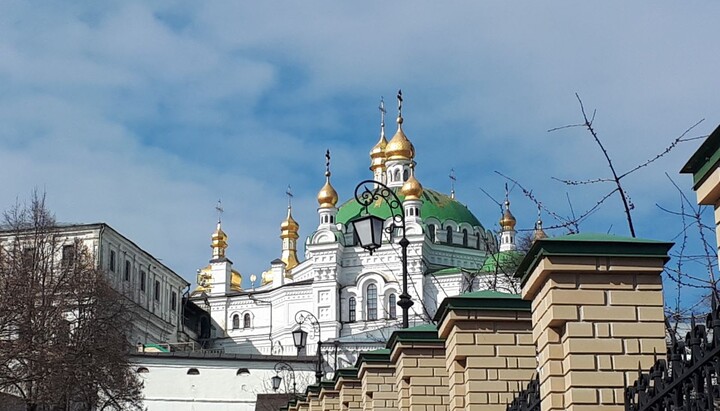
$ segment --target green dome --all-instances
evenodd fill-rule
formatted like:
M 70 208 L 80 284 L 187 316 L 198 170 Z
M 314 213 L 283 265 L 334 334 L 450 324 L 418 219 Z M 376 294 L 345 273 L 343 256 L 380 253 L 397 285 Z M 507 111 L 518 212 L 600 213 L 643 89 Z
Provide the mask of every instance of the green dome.
M 466 206 L 449 196 L 430 189 L 424 189 L 421 198 L 422 202 L 421 211 L 421 215 L 423 219 L 434 218 L 443 223 L 447 220 L 451 220 L 457 223 L 467 223 L 474 227 L 478 226 L 482 228 L 482 224 L 479 221 L 469 210 Z M 347 225 L 348 222 L 360 216 L 363 211 L 363 207 L 357 202 L 354 197 L 340 206 L 336 218 L 337 222 Z M 384 200 L 380 199 L 372 204 L 368 209 L 371 214 L 384 219 L 391 218 L 391 213 L 390 208 Z M 402 202 L 405 198 L 399 193 L 400 189 L 392 189 Z
M 524 255 L 522 252 L 516 251 L 505 251 L 501 252 L 495 253 L 487 257 L 481 270 L 483 272 L 493 273 L 497 272 L 509 274 L 513 274 L 523 259 Z

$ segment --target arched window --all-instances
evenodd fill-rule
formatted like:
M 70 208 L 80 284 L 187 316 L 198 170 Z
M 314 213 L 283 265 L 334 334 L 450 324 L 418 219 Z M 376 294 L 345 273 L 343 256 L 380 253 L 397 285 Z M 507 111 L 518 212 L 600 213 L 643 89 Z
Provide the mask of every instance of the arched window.
M 187 375 L 198 375 L 200 374 L 198 369 L 196 368 L 191 368 L 187 370 Z
M 355 322 L 356 320 L 356 299 L 355 297 L 351 297 L 350 296 L 348 310 L 349 308 L 349 322 Z
M 468 245 L 468 233 L 467 229 L 463 229 L 463 246 L 467 247 Z
M 453 242 L 453 231 L 451 226 L 448 226 L 446 229 L 446 241 L 448 244 L 452 244 Z
M 250 375 L 250 372 L 248 368 L 239 368 L 236 373 L 236 375 Z
M 245 328 L 246 329 L 251 327 L 251 318 L 249 313 L 245 313 L 243 319 L 243 328 Z
M 476 241 L 477 245 L 476 247 L 479 251 L 481 248 L 481 237 L 480 232 L 477 232 L 477 239 Z
M 406 168 L 403 173 L 403 181 L 407 181 L 409 177 L 409 172 Z
M 149 372 L 148 368 L 144 367 L 141 367 L 137 369 L 137 373 L 149 373 Z
M 367 320 L 369 321 L 373 320 L 377 320 L 377 288 L 375 284 L 371 284 L 367 286 L 366 300 L 366 304 Z
M 396 307 L 397 307 L 396 296 L 395 294 L 390 294 L 388 300 L 388 308 L 389 318 L 391 319 L 395 319 L 397 318 Z
M 435 242 L 436 232 L 436 226 L 433 224 L 429 224 L 428 227 L 428 236 L 431 242 Z
M 232 316 L 232 329 L 239 329 L 239 321 L 240 321 L 238 313 Z
M 397 168 L 394 172 L 394 177 L 393 181 L 399 181 L 400 179 L 400 170 L 398 169 Z

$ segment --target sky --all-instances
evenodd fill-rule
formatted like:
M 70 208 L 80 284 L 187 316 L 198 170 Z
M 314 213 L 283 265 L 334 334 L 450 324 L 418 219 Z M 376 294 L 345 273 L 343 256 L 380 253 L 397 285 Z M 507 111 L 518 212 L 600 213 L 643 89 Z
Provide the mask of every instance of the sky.
M 718 2 L 548 2 L 317 2 L 30 2 L 0 2 L 0 162 L 3 172 L 0 208 L 28 198 L 34 187 L 44 191 L 59 222 L 106 222 L 192 282 L 211 256 L 210 237 L 217 219 L 216 202 L 222 199 L 224 231 L 229 235 L 228 255 L 244 276 L 262 273 L 280 253 L 279 225 L 286 213 L 286 186 L 292 186 L 294 216 L 301 226 L 301 240 L 310 235 L 318 224 L 316 194 L 324 182 L 324 150 L 332 151 L 332 180 L 342 202 L 351 197 L 357 181 L 370 177 L 368 152 L 379 138 L 379 99 L 384 96 L 388 109 L 388 138 L 395 132 L 396 90 L 403 89 L 403 127 L 416 149 L 416 175 L 424 186 L 449 193 L 451 168 L 455 170 L 457 198 L 471 209 L 487 229 L 496 229 L 500 208 L 481 190 L 502 201 L 506 174 L 533 192 L 548 209 L 565 216 L 591 208 L 610 188 L 609 184 L 567 187 L 553 178 L 580 179 L 608 177 L 607 165 L 591 136 L 581 128 L 547 130 L 583 121 L 576 92 L 590 114 L 596 110 L 594 125 L 620 173 L 654 156 L 694 124 L 703 119 L 686 137 L 706 136 L 720 124 Z M 660 160 L 624 179 L 639 237 L 676 241 L 683 225 L 657 206 L 679 209 L 679 196 L 665 172 L 693 199 L 691 178 L 677 173 L 702 140 L 683 142 Z M 581 231 L 629 235 L 619 198 L 614 196 L 580 226 Z M 537 207 L 512 183 L 510 197 L 519 228 L 532 228 Z M 545 226 L 557 224 L 546 212 Z

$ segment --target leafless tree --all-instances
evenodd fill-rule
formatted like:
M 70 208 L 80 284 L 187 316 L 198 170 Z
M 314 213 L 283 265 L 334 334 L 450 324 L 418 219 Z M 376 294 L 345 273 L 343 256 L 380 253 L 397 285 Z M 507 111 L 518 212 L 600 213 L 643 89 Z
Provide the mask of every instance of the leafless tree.
M 80 241 L 70 241 L 60 234 L 54 218 L 45 205 L 45 196 L 35 192 L 28 205 L 17 204 L 4 213 L 3 241 L 0 245 L 0 391 L 22 397 L 29 411 L 51 409 L 56 410 L 108 408 L 113 409 L 140 409 L 142 384 L 131 368 L 128 352 L 131 347 L 126 336 L 130 329 L 132 315 L 129 302 L 109 285 L 103 272 L 98 269 L 90 252 Z

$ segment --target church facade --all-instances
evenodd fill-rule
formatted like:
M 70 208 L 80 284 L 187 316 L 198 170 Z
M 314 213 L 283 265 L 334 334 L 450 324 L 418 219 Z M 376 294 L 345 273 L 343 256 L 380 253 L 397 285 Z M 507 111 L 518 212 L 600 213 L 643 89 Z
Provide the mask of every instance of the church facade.
M 415 148 L 403 130 L 402 100 L 398 98 L 397 130 L 390 140 L 386 140 L 383 107 L 379 142 L 370 150 L 370 179 L 384 184 L 398 196 L 400 205 L 380 199 L 365 207 L 354 198 L 341 202 L 331 181 L 330 156 L 327 152 L 325 182 L 318 194 L 317 228 L 305 241 L 305 255 L 301 260 L 297 254 L 299 223 L 293 218 L 291 205 L 280 227 L 282 253 L 257 280 L 260 284 L 250 290 L 242 289 L 241 276 L 225 254 L 228 238 L 219 221 L 212 237 L 212 258 L 207 266 L 198 271 L 197 287 L 190 299 L 210 313 L 212 331 L 209 346 L 233 353 L 276 355 L 296 355 L 291 332 L 302 326 L 309 334 L 305 353 L 314 353 L 321 340 L 326 372 L 353 364 L 359 352 L 383 347 L 391 333 L 401 325 L 401 311 L 397 304 L 402 288 L 402 260 L 397 229 L 383 238 L 383 246 L 371 253 L 360 247 L 351 222 L 356 218 L 367 213 L 383 218 L 388 226 L 393 222 L 393 204 L 403 215 L 406 222 L 408 291 L 414 303 L 409 312 L 409 326 L 430 322 L 442 300 L 446 297 L 487 288 L 499 280 L 484 281 L 505 257 L 515 252 L 515 220 L 506 199 L 499 235 L 486 228 L 467 207 L 455 198 L 454 192 L 448 195 L 422 186 L 415 175 Z M 318 327 L 300 320 L 304 312 L 310 312 L 317 320 Z M 534 234 L 543 236 L 541 224 Z

